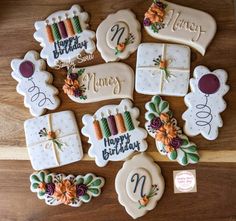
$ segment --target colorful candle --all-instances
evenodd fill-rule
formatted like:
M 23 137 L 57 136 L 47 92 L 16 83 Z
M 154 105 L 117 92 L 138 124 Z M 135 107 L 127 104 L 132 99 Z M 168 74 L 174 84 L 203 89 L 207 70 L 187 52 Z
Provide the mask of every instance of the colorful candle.
M 125 111 L 124 114 L 125 124 L 128 131 L 134 130 L 134 127 L 130 113 L 131 112 Z
M 109 117 L 108 115 L 108 124 L 112 135 L 116 135 L 118 132 L 116 125 L 115 119 L 114 115 L 110 115 Z
M 100 140 L 103 138 L 102 132 L 100 126 L 99 121 L 98 120 L 94 120 L 93 123 L 94 131 L 97 139 Z
M 71 21 L 68 17 L 64 22 L 64 23 L 66 27 L 67 33 L 69 37 L 73 36 L 75 34 L 73 28 Z
M 62 38 L 67 38 L 68 37 L 65 25 L 63 21 L 60 21 L 58 24 L 60 31 L 60 35 L 61 33 Z
M 53 23 L 52 26 L 52 30 L 54 39 L 57 41 L 59 41 L 61 38 L 60 33 L 58 27 L 56 23 Z
M 106 118 L 102 118 L 101 120 L 101 124 L 103 135 L 103 136 L 107 138 L 111 136 L 111 133 L 109 128 L 108 123 Z
M 117 127 L 119 133 L 123 133 L 126 132 L 126 131 L 123 118 L 121 113 L 117 113 L 115 116 L 115 120 Z
M 47 24 L 46 26 L 46 30 L 48 41 L 51 43 L 55 42 L 54 41 L 52 30 L 50 25 Z
M 80 24 L 80 22 L 78 16 L 74 16 L 72 19 L 72 21 L 74 29 L 77 33 L 81 33 L 82 31 Z

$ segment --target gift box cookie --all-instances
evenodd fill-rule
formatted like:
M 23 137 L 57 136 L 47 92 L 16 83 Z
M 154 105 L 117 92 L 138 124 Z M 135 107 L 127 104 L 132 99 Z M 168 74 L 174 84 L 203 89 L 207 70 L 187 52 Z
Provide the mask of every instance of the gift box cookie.
M 136 76 L 136 80 L 135 87 L 137 92 L 143 94 L 154 95 L 158 94 L 162 95 L 179 96 L 183 96 L 187 94 L 188 88 L 190 72 L 190 48 L 186 46 L 174 44 L 147 43 L 144 43 L 139 46 L 137 55 Z
M 64 111 L 46 115 L 36 118 L 26 120 L 24 124 L 26 140 L 28 151 L 32 166 L 35 170 L 39 170 L 52 168 L 64 165 L 81 160 L 83 156 L 83 153 L 81 141 L 75 117 L 72 111 Z

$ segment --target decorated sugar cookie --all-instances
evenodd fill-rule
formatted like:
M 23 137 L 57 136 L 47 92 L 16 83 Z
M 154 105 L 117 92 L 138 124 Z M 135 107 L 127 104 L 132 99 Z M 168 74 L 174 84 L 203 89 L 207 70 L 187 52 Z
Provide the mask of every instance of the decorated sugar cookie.
M 81 141 L 75 117 L 72 111 L 64 111 L 60 112 L 54 113 L 31 119 L 25 121 L 24 125 L 26 141 L 28 151 L 32 166 L 35 170 L 39 170 L 52 168 L 57 167 L 78 161 L 82 159 L 83 153 Z
M 188 108 L 181 117 L 186 121 L 184 128 L 185 133 L 190 136 L 195 136 L 202 133 L 202 136 L 209 140 L 213 140 L 217 138 L 218 134 L 218 128 L 223 126 L 223 122 L 220 113 L 224 111 L 226 107 L 226 103 L 222 97 L 228 92 L 229 88 L 226 84 L 227 78 L 227 74 L 226 70 L 218 69 L 212 72 L 204 66 L 197 66 L 194 70 L 194 77 L 190 81 L 191 92 L 185 96 L 184 101 Z
M 162 176 L 160 167 L 155 163 L 151 157 L 146 154 L 142 153 L 142 154 L 135 155 L 132 159 L 128 160 L 124 163 L 122 167 L 117 174 L 115 181 L 115 188 L 118 195 L 118 199 L 121 205 L 124 206 L 128 214 L 134 219 L 135 219 L 144 215 L 149 211 L 154 209 L 157 203 L 161 198 L 163 194 L 165 186 L 163 176 Z
M 93 197 L 98 197 L 101 193 L 101 189 L 104 185 L 105 181 L 103 177 L 98 177 L 91 173 L 86 174 L 85 176 L 79 175 L 75 177 L 74 175 L 70 175 L 50 173 L 46 171 L 40 171 L 33 173 L 30 177 L 31 186 L 30 187 L 32 192 L 36 192 L 39 199 L 43 199 L 47 205 L 54 206 L 62 204 L 68 205 L 74 207 L 80 207 L 84 203 L 89 203 Z
M 206 49 L 210 43 L 214 36 L 216 32 L 216 22 L 212 16 L 202 11 L 182 6 L 165 1 L 161 0 L 154 0 L 152 4 L 145 14 L 143 23 L 144 27 L 148 34 L 155 38 L 184 44 L 188 45 L 194 48 L 198 51 L 204 56 Z
M 46 65 L 45 61 L 39 58 L 39 54 L 35 51 L 30 51 L 25 54 L 24 59 L 12 59 L 11 66 L 13 70 L 11 74 L 14 79 L 19 82 L 16 88 L 18 93 L 24 96 L 24 106 L 30 109 L 30 113 L 34 116 L 39 116 L 46 112 L 46 110 L 55 110 L 60 104 L 60 100 L 56 95 L 58 94 L 58 90 L 52 85 L 53 77 L 50 73 L 46 71 Z
M 194 143 L 190 142 L 187 136 L 183 134 L 181 129 L 177 126 L 177 120 L 174 118 L 169 106 L 168 102 L 164 101 L 160 96 L 154 96 L 150 102 L 146 103 L 145 107 L 147 111 L 145 117 L 147 121 L 145 126 L 150 136 L 155 137 L 156 146 L 161 155 L 165 155 L 171 160 L 175 160 L 179 163 L 184 166 L 190 163 L 193 164 L 199 162 L 199 156 L 197 151 L 197 147 Z
M 86 103 L 93 102 L 110 99 L 121 98 L 128 98 L 133 99 L 134 77 L 133 71 L 131 67 L 123 63 L 114 62 L 114 63 L 101 64 L 88 67 L 70 69 L 68 73 L 67 78 L 63 87 L 64 92 L 74 101 L 80 103 Z
M 190 48 L 186 46 L 174 44 L 147 43 L 146 43 L 141 43 L 138 48 L 137 58 L 136 73 L 136 80 L 135 87 L 137 92 L 144 94 L 154 95 L 158 94 L 163 95 L 179 96 L 183 96 L 187 93 L 188 89 L 189 80 L 190 72 Z
M 137 121 L 139 114 L 139 110 L 133 106 L 132 102 L 127 99 L 123 99 L 119 105 L 110 105 L 104 106 L 96 111 L 93 115 L 84 115 L 82 119 L 84 126 L 81 133 L 89 138 L 88 142 L 92 145 L 91 146 L 88 152 L 89 156 L 94 157 L 97 165 L 101 167 L 105 166 L 109 161 L 119 161 L 124 159 L 131 155 L 134 151 L 142 152 L 147 149 L 147 144 L 145 140 L 147 136 L 147 132 L 142 128 L 139 127 L 139 121 Z
M 73 5 L 70 10 L 59 11 L 54 13 L 49 16 L 43 21 L 37 21 L 35 24 L 36 32 L 34 33 L 34 37 L 40 44 L 43 48 L 40 54 L 42 58 L 47 59 L 47 62 L 50 67 L 59 67 L 69 66 L 79 57 L 80 59 L 80 54 L 84 52 L 91 54 L 95 51 L 96 47 L 94 42 L 95 34 L 93 31 L 88 30 L 88 23 L 89 17 L 88 13 L 82 11 L 81 7 L 78 5 Z
M 97 43 L 97 47 L 102 57 L 106 62 L 115 61 L 128 58 L 130 54 L 134 52 L 138 47 L 138 46 L 141 41 L 141 28 L 140 24 L 136 18 L 135 14 L 128 9 L 124 9 L 117 12 L 108 16 L 98 27 L 96 33 Z

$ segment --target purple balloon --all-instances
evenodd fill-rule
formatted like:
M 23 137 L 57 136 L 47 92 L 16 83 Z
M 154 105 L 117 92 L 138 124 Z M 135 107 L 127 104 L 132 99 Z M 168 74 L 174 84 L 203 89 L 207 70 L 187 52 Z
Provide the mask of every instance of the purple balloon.
M 219 90 L 220 86 L 220 82 L 217 76 L 213 74 L 209 73 L 210 74 L 207 74 L 201 77 L 198 83 L 198 88 L 199 86 L 200 91 L 206 94 L 213 94 L 217 92 Z
M 20 64 L 19 69 L 19 70 L 22 76 L 26 78 L 30 78 L 33 74 L 34 72 L 34 64 L 30 61 L 24 61 Z

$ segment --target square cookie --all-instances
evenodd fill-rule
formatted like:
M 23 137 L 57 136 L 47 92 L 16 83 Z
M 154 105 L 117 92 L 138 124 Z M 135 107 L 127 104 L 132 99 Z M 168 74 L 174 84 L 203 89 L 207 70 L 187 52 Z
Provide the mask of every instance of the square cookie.
M 155 95 L 157 94 L 161 95 L 178 96 L 183 96 L 187 94 L 188 89 L 190 73 L 190 48 L 186 46 L 174 44 L 147 43 L 144 43 L 139 45 L 137 56 L 136 74 L 136 78 L 135 87 L 137 92 L 142 94 Z
M 32 166 L 35 170 L 39 170 L 52 168 L 64 165 L 81 160 L 83 156 L 83 153 L 81 141 L 75 117 L 72 111 L 64 111 L 46 115 L 36 118 L 26 120 L 24 124 L 26 141 L 28 151 Z

